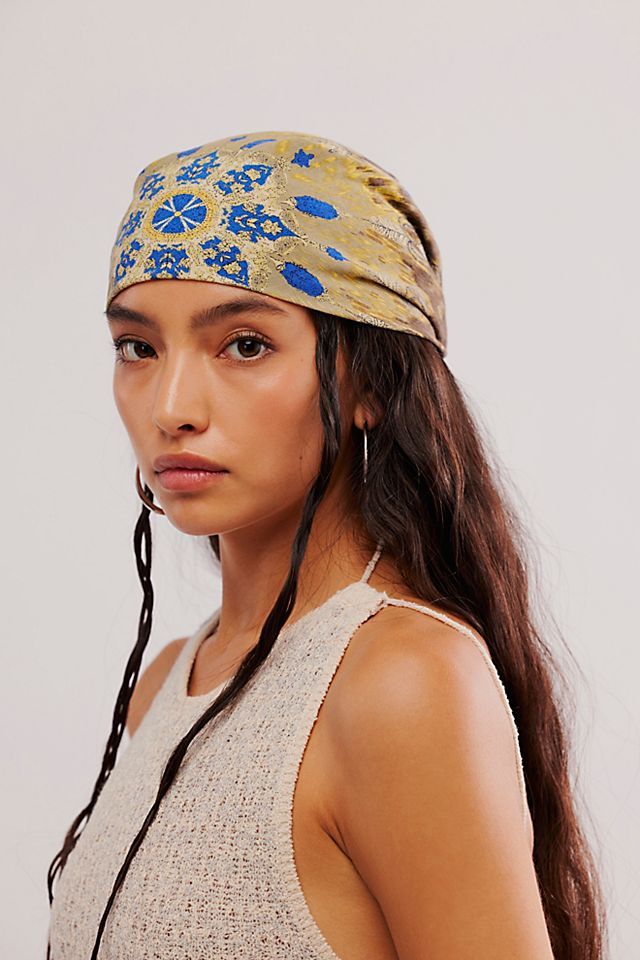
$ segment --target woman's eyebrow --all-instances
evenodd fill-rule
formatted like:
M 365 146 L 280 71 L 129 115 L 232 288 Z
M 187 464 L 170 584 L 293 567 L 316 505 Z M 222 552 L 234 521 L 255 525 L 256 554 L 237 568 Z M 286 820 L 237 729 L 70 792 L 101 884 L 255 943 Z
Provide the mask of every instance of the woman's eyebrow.
M 215 325 L 225 318 L 243 313 L 269 313 L 275 315 L 286 316 L 288 312 L 276 304 L 264 299 L 235 298 L 217 305 L 208 307 L 195 311 L 191 316 L 189 322 L 189 329 L 194 332 Z M 108 322 L 117 321 L 122 321 L 139 324 L 156 332 L 160 332 L 160 326 L 155 320 L 140 311 L 118 304 L 112 304 L 104 312 Z

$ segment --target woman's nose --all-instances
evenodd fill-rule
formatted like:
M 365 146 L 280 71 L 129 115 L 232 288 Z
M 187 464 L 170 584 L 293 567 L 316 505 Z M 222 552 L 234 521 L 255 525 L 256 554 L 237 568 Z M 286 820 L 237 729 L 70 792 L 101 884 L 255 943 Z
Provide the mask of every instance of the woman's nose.
M 183 356 L 170 360 L 166 359 L 159 371 L 153 403 L 153 422 L 166 433 L 172 433 L 187 426 L 197 430 L 205 430 L 208 424 L 207 393 L 203 380 L 204 372 L 194 360 Z

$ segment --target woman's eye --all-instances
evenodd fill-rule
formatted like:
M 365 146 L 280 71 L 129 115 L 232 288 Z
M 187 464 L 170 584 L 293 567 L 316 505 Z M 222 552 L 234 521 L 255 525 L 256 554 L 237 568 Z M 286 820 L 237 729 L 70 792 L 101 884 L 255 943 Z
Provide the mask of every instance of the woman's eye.
M 249 361 L 262 359 L 269 350 L 269 344 L 264 338 L 253 335 L 241 335 L 236 337 L 226 345 L 225 351 L 233 346 L 238 345 L 239 360 Z M 262 347 L 267 349 L 262 353 L 256 352 L 256 347 L 258 350 Z M 238 360 L 238 356 L 232 358 Z
M 112 343 L 116 352 L 116 362 L 134 363 L 138 360 L 147 359 L 147 356 L 141 356 L 133 352 L 137 348 L 145 348 L 152 350 L 149 345 L 142 341 L 122 337 Z M 127 347 L 133 348 L 127 352 Z
M 226 345 L 223 352 L 227 352 L 232 347 L 237 347 L 237 353 L 231 356 L 235 361 L 248 362 L 259 360 L 270 351 L 270 345 L 266 339 L 257 335 L 247 335 L 243 334 L 237 336 Z M 141 360 L 148 359 L 151 354 L 143 352 L 148 351 L 153 352 L 153 348 L 143 341 L 125 337 L 121 337 L 113 343 L 116 354 L 116 361 L 120 363 L 135 363 Z

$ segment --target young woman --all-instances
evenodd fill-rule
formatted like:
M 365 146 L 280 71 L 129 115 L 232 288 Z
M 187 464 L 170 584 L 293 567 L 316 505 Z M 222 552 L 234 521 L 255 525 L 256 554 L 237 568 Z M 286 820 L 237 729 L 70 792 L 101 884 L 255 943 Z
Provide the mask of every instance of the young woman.
M 424 217 L 393 175 L 338 143 L 297 133 L 270 132 L 229 138 L 169 155 L 141 170 L 114 243 L 106 314 L 115 346 L 114 397 L 137 459 L 136 483 L 143 505 L 134 540 L 144 599 L 137 642 L 127 665 L 103 762 L 90 802 L 74 821 L 49 871 L 50 922 L 48 956 L 54 960 L 201 958 L 316 960 L 595 960 L 603 955 L 605 916 L 594 863 L 576 814 L 569 774 L 569 744 L 552 684 L 557 667 L 533 620 L 522 531 L 493 470 L 459 386 L 445 362 L 446 331 L 439 251 Z M 222 605 L 190 637 L 172 641 L 139 676 L 152 615 L 150 510 L 188 535 L 208 538 L 222 576 Z M 114 765 L 126 723 L 133 738 Z

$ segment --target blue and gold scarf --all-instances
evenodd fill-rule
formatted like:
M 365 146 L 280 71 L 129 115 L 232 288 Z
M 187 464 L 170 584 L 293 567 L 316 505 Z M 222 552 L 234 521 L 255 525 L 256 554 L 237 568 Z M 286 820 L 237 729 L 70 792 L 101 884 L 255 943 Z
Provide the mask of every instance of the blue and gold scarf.
M 130 205 L 119 224 L 111 256 L 107 304 L 123 289 L 141 281 L 164 278 L 204 280 L 241 287 L 335 315 L 428 338 L 446 355 L 446 323 L 439 250 L 425 218 L 395 177 L 363 156 L 332 140 L 300 133 L 271 131 L 233 136 L 169 154 L 148 164 L 137 176 Z

